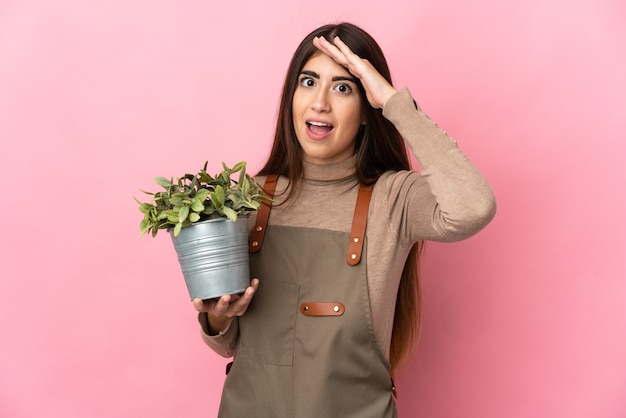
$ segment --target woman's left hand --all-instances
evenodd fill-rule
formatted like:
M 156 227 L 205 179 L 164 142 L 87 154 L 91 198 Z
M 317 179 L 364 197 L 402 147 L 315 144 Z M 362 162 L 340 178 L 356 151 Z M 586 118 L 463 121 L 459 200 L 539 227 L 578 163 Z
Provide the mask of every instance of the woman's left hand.
M 318 49 L 332 58 L 339 64 L 347 68 L 349 72 L 360 80 L 365 90 L 370 105 L 375 108 L 383 108 L 389 98 L 396 93 L 396 89 L 377 71 L 369 61 L 358 56 L 337 36 L 333 39 L 334 45 L 323 37 L 315 37 L 312 42 Z

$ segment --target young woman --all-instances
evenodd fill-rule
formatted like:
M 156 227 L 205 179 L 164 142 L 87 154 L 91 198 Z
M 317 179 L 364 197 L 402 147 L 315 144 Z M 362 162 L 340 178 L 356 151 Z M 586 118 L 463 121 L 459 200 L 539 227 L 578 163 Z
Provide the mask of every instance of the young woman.
M 220 355 L 235 357 L 225 383 L 220 410 L 222 417 L 396 417 L 392 373 L 413 345 L 418 323 L 419 298 L 417 264 L 422 241 L 458 241 L 473 235 L 489 223 L 495 212 L 495 199 L 489 185 L 448 136 L 421 111 L 407 89 L 395 90 L 382 50 L 368 34 L 354 25 L 344 23 L 320 27 L 307 36 L 296 50 L 286 76 L 272 151 L 257 180 L 273 195 L 273 202 L 251 220 L 251 286 L 241 295 L 228 295 L 212 301 L 195 300 L 204 341 Z M 421 172 L 411 171 L 405 144 L 420 162 Z

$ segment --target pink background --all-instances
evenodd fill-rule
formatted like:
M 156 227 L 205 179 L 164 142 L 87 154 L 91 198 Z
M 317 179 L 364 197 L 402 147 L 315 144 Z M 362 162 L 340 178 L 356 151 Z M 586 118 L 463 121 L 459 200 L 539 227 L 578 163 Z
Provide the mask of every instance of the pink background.
M 421 343 L 412 363 L 398 378 L 400 416 L 485 418 L 566 417 L 622 418 L 626 416 L 626 170 L 626 98 L 626 8 L 622 0 L 530 0 L 523 2 L 439 0 L 411 1 L 275 1 L 271 7 L 260 1 L 62 1 L 5 0 L 0 3 L 0 119 L 3 238 L 0 247 L 0 417 L 172 417 L 215 416 L 227 361 L 204 348 L 168 236 L 136 238 L 140 215 L 131 196 L 142 196 L 138 189 L 153 188 L 152 177 L 197 170 L 207 158 L 212 168 L 246 159 L 255 172 L 269 150 L 279 91 L 289 58 L 302 37 L 316 26 L 343 19 L 359 24 L 373 34 L 387 54 L 397 86 L 408 86 L 425 110 L 451 134 L 494 186 L 499 204 L 497 217 L 485 231 L 463 243 L 428 245 L 424 265 L 424 316 Z

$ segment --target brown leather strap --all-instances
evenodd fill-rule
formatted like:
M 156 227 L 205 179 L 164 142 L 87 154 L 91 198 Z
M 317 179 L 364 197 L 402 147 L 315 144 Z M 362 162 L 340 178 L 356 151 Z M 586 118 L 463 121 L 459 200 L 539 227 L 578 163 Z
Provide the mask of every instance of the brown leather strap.
M 261 248 L 269 217 L 272 201 L 263 201 L 257 213 L 256 223 L 251 236 L 249 244 L 249 251 L 253 253 L 258 252 Z M 278 175 L 267 175 L 263 188 L 266 196 L 270 199 L 272 199 L 274 195 L 278 179 Z
M 373 184 L 369 184 L 367 185 L 362 183 L 359 188 L 353 219 L 353 221 L 347 255 L 347 263 L 352 266 L 356 265 L 360 262 L 367 223 L 368 213 Z
M 345 311 L 345 307 L 342 303 L 336 302 L 305 302 L 300 305 L 300 311 L 303 315 L 308 316 L 341 316 Z

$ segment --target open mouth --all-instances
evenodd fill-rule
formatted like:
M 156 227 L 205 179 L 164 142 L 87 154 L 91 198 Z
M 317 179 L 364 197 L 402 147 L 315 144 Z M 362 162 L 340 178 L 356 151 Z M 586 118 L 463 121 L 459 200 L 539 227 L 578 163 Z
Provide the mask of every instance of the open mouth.
M 307 122 L 306 122 L 308 129 L 310 132 L 316 135 L 325 135 L 329 133 L 334 128 L 332 125 L 321 122 L 313 121 L 309 121 Z

